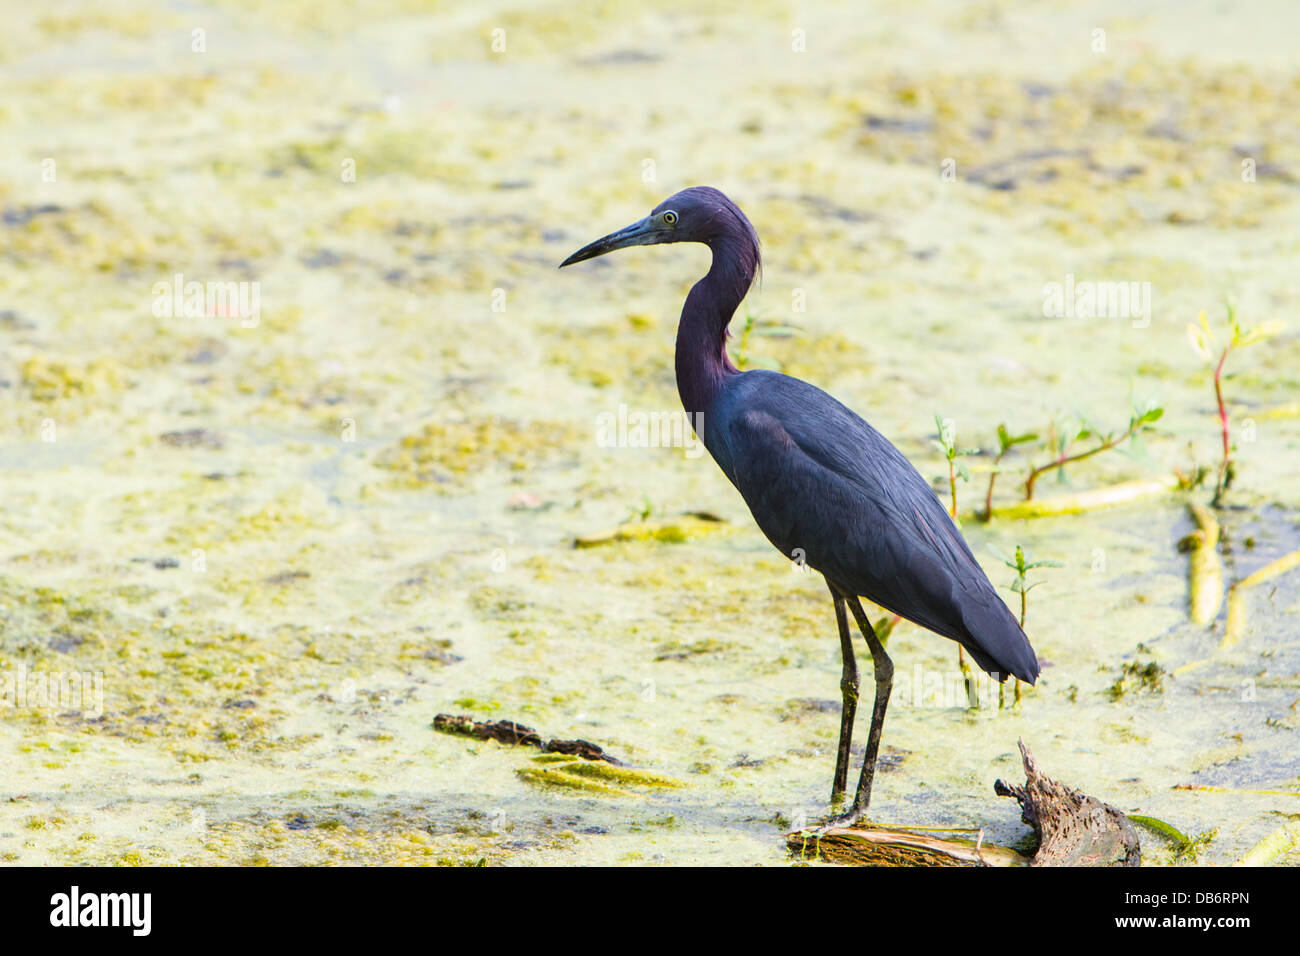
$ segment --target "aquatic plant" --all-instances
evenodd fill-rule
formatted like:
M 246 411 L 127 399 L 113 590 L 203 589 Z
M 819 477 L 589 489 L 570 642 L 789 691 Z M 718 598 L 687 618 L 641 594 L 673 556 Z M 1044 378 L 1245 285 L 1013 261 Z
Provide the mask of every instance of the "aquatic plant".
M 1049 560 L 1028 562 L 1022 546 L 1017 545 L 1014 558 L 1010 559 L 990 543 L 989 548 L 1010 568 L 1016 571 L 1017 575 L 1010 587 L 1015 592 L 1020 594 L 1021 604 L 1019 622 L 1023 631 L 1027 614 L 1027 593 L 1044 582 L 1038 581 L 1032 584 L 1028 584 L 1028 572 L 1039 567 L 1063 567 L 1061 563 Z M 1015 684 L 1014 702 L 1019 703 L 1021 699 L 1020 681 L 1016 679 Z M 1004 705 L 1004 696 L 1003 687 L 999 686 L 999 709 Z
M 1128 814 L 1128 819 L 1164 837 L 1172 846 L 1175 860 L 1186 859 L 1190 862 L 1195 862 L 1200 853 L 1218 834 L 1217 828 L 1192 836 L 1187 835 L 1170 824 L 1157 818 L 1133 814 Z
M 1021 595 L 1021 605 L 1019 622 L 1022 629 L 1024 628 L 1027 614 L 1027 592 L 1045 582 L 1039 581 L 1032 584 L 1028 584 L 1028 572 L 1039 567 L 1064 567 L 1060 562 L 1045 560 L 1029 562 L 1022 546 L 1017 545 L 1013 559 L 1009 559 L 990 544 L 991 549 L 1001 558 L 1006 566 L 1018 573 L 1010 588 Z
M 1166 675 L 1165 669 L 1154 660 L 1144 664 L 1137 661 L 1128 661 L 1121 669 L 1119 675 L 1108 689 L 1108 693 L 1112 701 L 1118 701 L 1131 692 L 1140 692 L 1159 693 L 1163 692 L 1163 682 Z
M 956 481 L 958 477 L 969 483 L 970 477 L 969 467 L 959 459 L 963 457 L 978 454 L 980 449 L 964 449 L 956 447 L 955 438 L 955 427 L 952 419 L 946 419 L 936 414 L 934 418 L 938 434 L 938 440 L 932 440 L 932 444 L 943 454 L 948 465 L 951 500 L 950 514 L 955 520 L 957 516 L 957 498 Z
M 956 482 L 959 476 L 962 480 L 969 482 L 970 474 L 968 467 L 960 458 L 978 453 L 980 449 L 962 449 L 957 447 L 955 437 L 955 426 L 952 419 L 946 419 L 935 413 L 934 418 L 938 436 L 932 443 L 943 455 L 948 465 L 948 474 L 951 499 L 950 514 L 954 521 L 959 523 L 957 504 L 957 489 Z M 958 662 L 971 708 L 978 707 L 978 698 L 974 676 L 965 658 L 963 647 L 958 645 Z
M 992 511 L 992 499 L 997 475 L 1004 470 L 1001 466 L 1002 459 L 1011 449 L 1017 445 L 1039 440 L 1037 433 L 1028 433 L 1012 436 L 1004 423 L 999 423 L 997 431 L 999 450 L 992 465 L 985 500 L 985 509 L 981 520 L 986 522 L 991 519 Z
M 1149 403 L 1143 408 L 1134 408 L 1127 428 L 1121 433 L 1102 433 L 1080 416 L 1080 428 L 1065 430 L 1053 424 L 1048 441 L 1055 455 L 1053 459 L 1043 464 L 1031 467 L 1025 482 L 1025 501 L 1033 500 L 1036 482 L 1039 476 L 1050 470 L 1056 470 L 1059 476 L 1064 477 L 1064 467 L 1115 448 L 1148 430 L 1163 416 L 1163 409 L 1154 403 Z M 1070 448 L 1074 443 L 1094 439 L 1096 444 L 1077 452 L 1070 453 Z
M 1211 329 L 1204 311 L 1199 314 L 1199 324 L 1188 324 L 1188 334 L 1194 349 L 1213 369 L 1213 380 L 1221 435 L 1222 449 L 1212 506 L 1218 507 L 1235 477 L 1235 465 L 1232 456 L 1231 422 L 1223 392 L 1224 370 L 1227 359 L 1231 352 L 1263 341 L 1277 334 L 1283 326 L 1279 321 L 1269 321 L 1254 329 L 1243 330 L 1238 321 L 1234 304 L 1226 303 L 1227 319 L 1231 332 L 1226 344 L 1220 348 L 1219 339 Z

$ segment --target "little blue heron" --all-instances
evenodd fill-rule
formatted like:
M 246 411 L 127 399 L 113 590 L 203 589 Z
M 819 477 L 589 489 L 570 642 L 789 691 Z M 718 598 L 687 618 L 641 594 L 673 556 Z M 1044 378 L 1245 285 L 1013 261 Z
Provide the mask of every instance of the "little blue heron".
M 770 370 L 738 371 L 727 355 L 728 325 L 760 267 L 759 237 L 748 219 L 728 197 L 712 187 L 690 187 L 671 196 L 640 221 L 591 243 L 567 258 L 560 268 L 629 246 L 681 242 L 700 242 L 712 250 L 712 266 L 687 294 L 676 335 L 675 373 L 680 397 L 691 422 L 702 423 L 701 441 L 746 502 L 760 529 L 777 549 L 823 574 L 833 601 L 842 651 L 842 715 L 831 801 L 838 808 L 845 792 L 859 682 L 845 606 L 850 609 L 874 661 L 875 698 L 870 733 L 853 806 L 833 822 L 844 826 L 860 820 L 868 807 L 884 719 L 892 686 L 893 665 L 861 605 L 859 595 L 901 617 L 961 644 L 984 670 L 1004 682 L 1009 673 L 1033 685 L 1040 670 L 1037 657 L 1018 622 L 996 592 L 929 484 L 892 444 L 853 411 L 811 384 Z

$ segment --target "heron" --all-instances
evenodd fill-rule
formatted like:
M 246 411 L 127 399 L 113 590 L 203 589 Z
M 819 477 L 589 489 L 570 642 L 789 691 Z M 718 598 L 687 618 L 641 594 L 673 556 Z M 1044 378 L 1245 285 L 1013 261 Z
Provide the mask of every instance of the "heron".
M 851 614 L 871 653 L 875 691 L 870 730 L 853 804 L 830 822 L 843 827 L 861 821 L 868 809 L 893 675 L 893 663 L 863 608 L 860 598 L 961 645 L 984 671 L 1003 682 L 1010 674 L 1032 685 L 1041 671 L 1038 659 L 1020 625 L 988 579 L 930 485 L 898 449 L 854 411 L 812 384 L 768 369 L 738 370 L 726 350 L 731 318 L 761 269 L 759 234 L 738 206 L 715 187 L 691 187 L 675 193 L 637 222 L 586 245 L 565 259 L 560 268 L 631 246 L 687 242 L 702 243 L 712 251 L 711 268 L 687 293 L 675 339 L 675 376 L 681 402 L 706 449 L 743 498 L 763 535 L 783 554 L 819 572 L 825 579 L 836 617 L 842 657 L 840 730 L 831 798 L 832 813 L 844 805 L 860 682 L 848 618 Z

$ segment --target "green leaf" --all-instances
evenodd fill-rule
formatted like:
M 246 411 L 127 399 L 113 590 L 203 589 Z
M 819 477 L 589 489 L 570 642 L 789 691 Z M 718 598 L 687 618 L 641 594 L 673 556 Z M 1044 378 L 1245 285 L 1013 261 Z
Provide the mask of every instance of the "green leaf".
M 1010 567 L 1015 568 L 1016 566 L 1004 551 L 991 542 L 987 542 L 986 546 L 989 551 Z
M 1179 845 L 1185 845 L 1191 842 L 1189 837 L 1171 825 L 1157 818 L 1132 814 L 1128 814 L 1128 819 L 1145 827 L 1163 836 Z

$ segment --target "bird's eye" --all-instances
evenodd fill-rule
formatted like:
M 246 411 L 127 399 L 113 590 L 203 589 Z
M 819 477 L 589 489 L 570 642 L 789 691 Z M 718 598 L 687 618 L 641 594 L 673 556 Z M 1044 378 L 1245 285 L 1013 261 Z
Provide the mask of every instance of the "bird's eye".
M 666 224 L 671 226 L 676 224 L 678 220 L 678 215 L 673 211 L 670 210 L 663 213 L 663 220 Z

